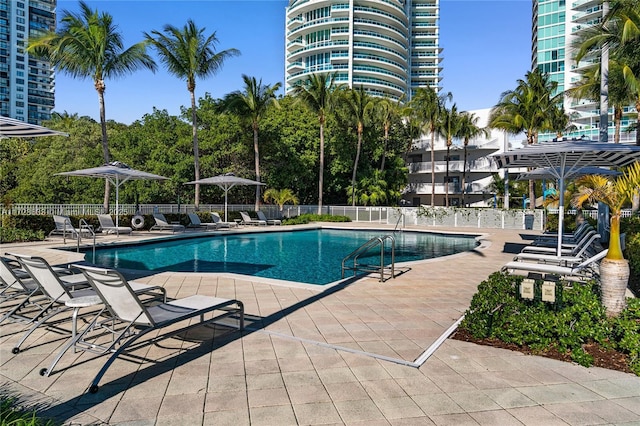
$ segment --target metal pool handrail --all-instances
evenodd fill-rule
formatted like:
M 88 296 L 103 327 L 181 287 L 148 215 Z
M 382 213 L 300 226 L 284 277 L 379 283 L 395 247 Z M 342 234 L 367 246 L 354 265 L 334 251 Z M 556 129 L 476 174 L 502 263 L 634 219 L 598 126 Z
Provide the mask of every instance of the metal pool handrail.
M 343 280 L 345 275 L 345 270 L 352 270 L 355 276 L 358 270 L 372 272 L 380 273 L 380 282 L 384 281 L 385 268 L 384 257 L 384 253 L 387 239 L 391 241 L 391 262 L 389 267 L 391 278 L 395 278 L 395 237 L 392 235 L 385 235 L 383 236 L 375 237 L 366 242 L 344 258 L 342 262 L 342 271 L 341 276 Z M 359 264 L 358 259 L 360 256 L 376 246 L 380 246 L 380 265 Z M 353 260 L 353 266 L 347 266 L 346 262 Z

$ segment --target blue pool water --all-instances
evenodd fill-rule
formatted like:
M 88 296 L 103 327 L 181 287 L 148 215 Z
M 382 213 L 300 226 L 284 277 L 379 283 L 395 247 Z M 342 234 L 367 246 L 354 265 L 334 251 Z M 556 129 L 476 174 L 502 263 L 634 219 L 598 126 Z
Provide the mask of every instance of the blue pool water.
M 96 250 L 95 263 L 106 267 L 155 271 L 196 272 L 225 272 L 321 285 L 340 280 L 342 259 L 369 239 L 383 235 L 384 231 L 376 230 L 342 230 L 322 229 L 313 230 L 221 235 L 175 240 L 130 246 Z M 439 257 L 470 250 L 477 245 L 473 236 L 451 235 L 411 232 L 396 233 L 396 262 L 405 262 Z M 372 254 L 371 264 L 378 260 L 380 251 Z M 85 255 L 87 261 L 94 260 L 90 252 Z M 390 254 L 387 253 L 385 262 L 390 263 Z M 390 253 L 390 243 L 386 244 Z

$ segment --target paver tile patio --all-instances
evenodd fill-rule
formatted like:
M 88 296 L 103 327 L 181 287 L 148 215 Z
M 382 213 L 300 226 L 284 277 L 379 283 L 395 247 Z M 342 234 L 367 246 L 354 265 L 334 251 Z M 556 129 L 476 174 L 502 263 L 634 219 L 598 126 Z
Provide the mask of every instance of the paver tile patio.
M 474 252 L 412 264 L 410 271 L 381 284 L 376 278 L 363 278 L 328 287 L 276 283 L 238 275 L 167 272 L 140 277 L 137 281 L 163 285 L 171 297 L 199 294 L 237 298 L 245 303 L 248 327 L 244 333 L 228 332 L 225 327 L 201 328 L 135 350 L 135 356 L 117 360 L 108 371 L 97 394 L 85 393 L 89 383 L 106 358 L 83 352 L 66 354 L 51 377 L 40 377 L 37 371 L 49 362 L 67 338 L 44 329 L 35 332 L 23 353 L 14 356 L 10 350 L 22 334 L 23 325 L 9 323 L 0 325 L 0 387 L 43 405 L 40 412 L 71 424 L 150 425 L 197 424 L 220 426 L 310 424 L 363 425 L 525 425 L 640 424 L 640 378 L 631 374 L 570 364 L 455 340 L 445 340 L 420 367 L 412 363 L 466 310 L 478 284 L 514 256 L 503 248 L 522 239 L 519 231 L 491 230 L 482 239 L 484 245 Z M 7 250 L 42 256 L 53 263 L 78 261 L 82 255 L 50 248 L 61 246 L 61 242 L 11 245 Z M 136 239 L 121 235 L 121 242 Z

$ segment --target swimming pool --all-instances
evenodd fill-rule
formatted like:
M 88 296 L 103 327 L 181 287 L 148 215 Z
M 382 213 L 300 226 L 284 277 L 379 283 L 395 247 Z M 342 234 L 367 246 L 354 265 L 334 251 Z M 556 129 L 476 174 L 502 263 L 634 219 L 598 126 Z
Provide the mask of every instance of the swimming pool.
M 341 279 L 341 265 L 343 258 L 369 239 L 383 235 L 389 231 L 371 230 L 350 230 L 317 229 L 311 230 L 233 234 L 165 241 L 161 242 L 96 250 L 95 263 L 107 267 L 154 271 L 195 272 L 225 272 L 313 284 L 327 284 Z M 474 236 L 466 235 L 451 235 L 416 232 L 395 233 L 396 243 L 395 257 L 397 262 L 415 261 L 449 255 L 470 250 L 477 246 Z M 94 261 L 90 252 L 85 255 L 86 261 Z M 379 257 L 379 249 L 370 256 Z M 389 262 L 390 254 L 385 261 Z

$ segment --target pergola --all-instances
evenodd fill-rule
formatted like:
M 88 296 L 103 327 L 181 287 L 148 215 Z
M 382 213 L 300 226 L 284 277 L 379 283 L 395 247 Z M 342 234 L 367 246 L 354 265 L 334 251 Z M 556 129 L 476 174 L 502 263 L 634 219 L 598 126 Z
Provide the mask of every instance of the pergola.
M 0 116 L 0 139 L 7 138 L 27 138 L 47 136 L 70 136 L 66 133 L 52 130 L 42 126 L 32 124 L 8 117 Z

